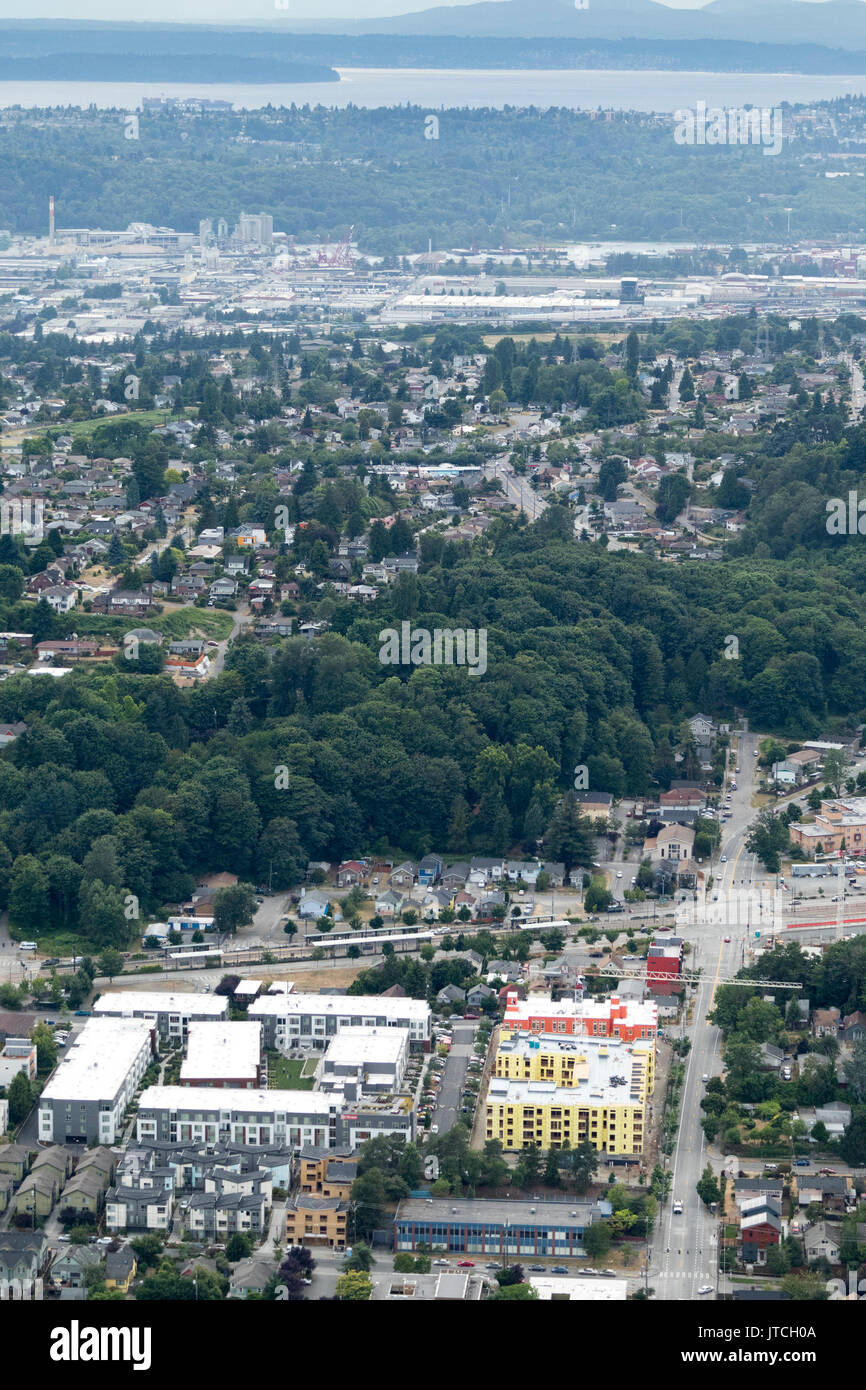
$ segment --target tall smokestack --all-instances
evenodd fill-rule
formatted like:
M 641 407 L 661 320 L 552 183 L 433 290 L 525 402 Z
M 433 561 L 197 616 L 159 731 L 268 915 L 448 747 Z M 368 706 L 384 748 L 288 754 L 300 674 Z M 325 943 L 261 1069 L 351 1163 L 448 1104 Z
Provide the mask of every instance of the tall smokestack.
M 55 210 L 54 195 L 49 196 L 49 243 L 53 247 L 55 239 Z

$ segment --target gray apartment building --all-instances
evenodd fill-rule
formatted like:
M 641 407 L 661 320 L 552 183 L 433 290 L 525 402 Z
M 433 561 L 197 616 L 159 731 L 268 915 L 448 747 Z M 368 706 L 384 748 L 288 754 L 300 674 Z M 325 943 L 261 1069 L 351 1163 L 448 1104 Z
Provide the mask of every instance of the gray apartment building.
M 261 996 L 249 1007 L 247 1017 L 262 1022 L 265 1046 L 287 1052 L 294 1048 L 324 1050 L 331 1038 L 342 1028 L 351 1027 L 408 1029 L 411 1048 L 429 1051 L 432 1037 L 432 1013 L 426 1001 L 403 997 L 331 995 L 292 992 L 288 994 Z
M 111 1018 L 91 1018 L 87 1023 L 45 1087 L 40 1098 L 38 1138 L 41 1143 L 93 1142 L 111 1146 L 121 1137 L 124 1114 L 154 1056 L 155 1036 L 153 1025 L 143 1019 Z
M 229 1001 L 226 996 L 122 990 L 103 994 L 93 1006 L 94 1017 L 102 1018 L 145 1019 L 156 1027 L 160 1040 L 176 1044 L 185 1040 L 191 1022 L 227 1021 L 229 1017 Z

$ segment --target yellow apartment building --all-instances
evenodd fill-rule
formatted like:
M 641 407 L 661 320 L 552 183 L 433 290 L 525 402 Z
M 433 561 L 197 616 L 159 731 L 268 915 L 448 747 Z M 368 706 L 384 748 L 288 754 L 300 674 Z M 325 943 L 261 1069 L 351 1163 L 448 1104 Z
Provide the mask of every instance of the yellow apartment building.
M 597 1150 L 613 1155 L 638 1155 L 643 1153 L 646 1129 L 646 1100 L 652 1089 L 654 1050 L 652 1043 L 624 1046 L 607 1040 L 596 1043 L 586 1038 L 564 1046 L 545 1039 L 511 1038 L 501 1040 L 486 1100 L 486 1139 L 498 1139 L 507 1151 L 518 1151 L 534 1143 L 544 1150 L 576 1146 L 587 1138 Z

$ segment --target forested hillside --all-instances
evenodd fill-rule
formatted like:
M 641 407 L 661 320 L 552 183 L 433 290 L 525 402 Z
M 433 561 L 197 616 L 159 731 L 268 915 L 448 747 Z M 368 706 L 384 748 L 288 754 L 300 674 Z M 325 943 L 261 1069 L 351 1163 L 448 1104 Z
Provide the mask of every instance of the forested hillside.
M 274 653 L 248 639 L 231 648 L 226 672 L 199 689 L 181 693 L 167 678 L 76 670 L 59 682 L 20 676 L 0 685 L 0 720 L 25 720 L 30 727 L 0 758 L 1 900 L 28 931 L 81 924 L 100 945 L 123 936 L 122 893 L 135 893 L 146 910 L 185 896 L 202 870 L 217 869 L 292 883 L 310 857 L 334 859 L 376 849 L 493 853 L 545 837 L 551 852 L 569 838 L 560 799 L 580 761 L 589 768 L 590 786 L 640 794 L 690 770 L 695 755 L 682 719 L 701 707 L 722 716 L 740 705 L 756 725 L 815 735 L 826 713 L 862 718 L 866 685 L 866 559 L 851 551 L 832 568 L 773 561 L 670 565 L 559 539 L 566 510 L 554 506 L 532 527 L 502 521 L 474 548 L 449 546 L 416 577 L 404 577 L 369 607 L 337 606 L 331 632 L 315 641 L 285 640 Z M 415 626 L 488 628 L 488 672 L 480 679 L 458 668 L 383 667 L 378 658 L 380 629 L 408 617 Z M 723 659 L 724 640 L 731 632 L 739 637 L 740 661 Z
M 124 139 L 124 112 L 4 112 L 0 124 L 0 197 L 4 224 L 17 232 L 40 233 L 46 226 L 48 195 L 55 194 L 58 226 L 124 227 L 136 220 L 197 232 L 200 217 L 236 219 L 242 210 L 264 208 L 273 213 L 275 229 L 302 239 L 334 237 L 352 220 L 360 247 L 378 253 L 407 253 L 433 247 L 516 244 L 524 240 L 608 237 L 613 223 L 620 238 L 732 241 L 770 240 L 783 236 L 788 206 L 796 205 L 799 236 L 853 236 L 863 227 L 862 191 L 856 178 L 826 181 L 822 164 L 803 157 L 845 147 L 843 135 L 858 118 L 846 101 L 844 123 L 832 101 L 824 109 L 840 124 L 840 139 L 799 126 L 798 140 L 768 160 L 756 146 L 694 147 L 675 144 L 672 118 L 623 112 L 604 120 L 562 109 L 452 109 L 441 116 L 438 140 L 424 139 L 424 108 L 291 108 L 220 114 L 143 113 L 139 140 Z M 519 172 L 509 183 L 506 167 Z

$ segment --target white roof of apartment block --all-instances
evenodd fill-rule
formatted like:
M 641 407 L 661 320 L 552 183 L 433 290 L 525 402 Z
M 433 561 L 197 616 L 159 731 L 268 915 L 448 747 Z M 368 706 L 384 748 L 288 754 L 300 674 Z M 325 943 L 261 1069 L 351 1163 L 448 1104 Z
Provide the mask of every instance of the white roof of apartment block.
M 182 1111 L 198 1114 L 211 1111 L 271 1114 L 303 1114 L 327 1116 L 334 1105 L 333 1099 L 322 1092 L 295 1090 L 260 1090 L 237 1088 L 162 1086 L 152 1086 L 143 1091 L 139 1100 L 139 1113 L 154 1110 Z
M 326 1064 L 359 1064 L 364 1063 L 397 1064 L 409 1043 L 409 1030 L 391 1027 L 377 1028 L 348 1026 L 341 1028 L 330 1041 L 325 1057 Z
M 214 1017 L 228 1017 L 229 1003 L 227 996 L 192 993 L 179 993 L 120 990 L 103 994 L 93 1005 L 94 1013 L 130 1017 L 138 1011 L 154 1016 L 158 1013 L 193 1014 L 210 1015 Z
M 149 1022 L 143 1019 L 102 1018 L 88 1021 L 42 1092 L 41 1100 L 97 1101 L 113 1099 L 123 1085 L 129 1072 L 139 1056 L 143 1046 L 150 1039 L 151 1029 Z
M 412 1018 L 420 1022 L 430 1018 L 430 1007 L 425 1001 L 402 997 L 338 995 L 334 996 L 298 992 L 286 995 L 260 997 L 248 1009 L 248 1016 L 312 1014 L 319 1016 L 362 1017 L 376 1017 Z
M 217 1080 L 223 1078 L 257 1081 L 261 1055 L 261 1024 L 257 1022 L 207 1022 L 191 1022 L 189 1027 L 186 1055 L 181 1065 L 180 1076 L 181 1083 L 193 1080 Z

